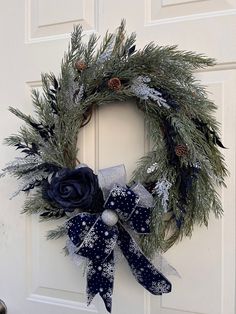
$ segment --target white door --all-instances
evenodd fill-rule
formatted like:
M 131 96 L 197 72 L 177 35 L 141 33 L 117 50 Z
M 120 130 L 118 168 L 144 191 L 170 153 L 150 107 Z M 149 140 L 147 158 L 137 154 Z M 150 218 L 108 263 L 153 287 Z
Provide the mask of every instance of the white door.
M 1 42 L 0 61 L 0 129 L 1 139 L 18 130 L 21 123 L 6 110 L 10 104 L 26 112 L 31 112 L 30 91 L 31 87 L 40 87 L 40 73 L 49 71 L 58 72 L 61 58 L 68 42 L 68 34 L 75 22 L 84 25 L 86 35 L 92 32 L 103 34 L 108 27 L 112 32 L 119 24 L 122 17 L 126 18 L 128 31 L 137 31 L 139 47 L 153 40 L 159 44 L 178 44 L 181 49 L 192 50 L 217 58 L 218 66 L 196 74 L 209 87 L 210 96 L 218 105 L 217 117 L 222 124 L 223 140 L 226 147 L 225 154 L 231 176 L 227 179 L 228 189 L 221 192 L 225 213 L 223 219 L 217 221 L 212 217 L 208 230 L 204 228 L 196 228 L 192 239 L 185 239 L 166 253 L 167 260 L 181 273 L 181 278 L 172 277 L 173 292 L 162 297 L 152 296 L 139 285 L 131 275 L 126 263 L 120 262 L 117 266 L 113 299 L 113 314 L 235 314 L 235 143 L 236 125 L 235 121 L 236 77 L 236 4 L 235 0 L 108 0 L 1 0 L 0 5 L 0 38 Z M 9 196 L 17 184 L 11 177 L 0 180 L 1 199 L 0 220 L 0 299 L 5 301 L 9 314 L 61 314 L 106 313 L 101 300 L 97 297 L 88 309 L 85 304 L 85 280 L 81 270 L 62 254 L 64 240 L 46 241 L 45 236 L 47 230 L 55 227 L 56 222 L 39 224 L 36 217 L 25 217 L 19 213 L 24 200 L 23 195 L 9 202 Z M 103 106 L 94 116 L 90 124 L 84 128 L 80 136 L 80 159 L 95 169 L 118 164 L 124 162 L 129 174 L 135 167 L 135 162 L 146 150 L 144 125 L 142 115 L 134 106 L 128 105 L 124 107 L 115 104 L 111 107 Z M 0 166 L 13 159 L 16 153 L 11 149 L 1 145 Z M 109 148 L 115 142 L 112 153 Z

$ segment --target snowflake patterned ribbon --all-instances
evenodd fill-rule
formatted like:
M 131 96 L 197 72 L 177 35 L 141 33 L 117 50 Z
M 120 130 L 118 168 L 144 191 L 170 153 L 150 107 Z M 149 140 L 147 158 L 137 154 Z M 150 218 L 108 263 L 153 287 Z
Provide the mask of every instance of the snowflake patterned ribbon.
M 150 198 L 139 196 L 141 190 L 141 195 L 145 195 L 145 188 L 139 184 L 132 188 L 127 188 L 116 184 L 111 190 L 105 202 L 103 209 L 117 216 L 117 223 L 111 224 L 104 220 L 102 215 L 87 213 L 81 213 L 70 219 L 67 223 L 68 236 L 76 247 L 76 253 L 81 256 L 88 258 L 87 275 L 87 285 L 88 305 L 92 301 L 95 295 L 99 294 L 102 298 L 108 311 L 111 312 L 114 275 L 114 249 L 116 244 L 120 247 L 127 261 L 136 280 L 146 289 L 153 294 L 160 295 L 171 291 L 171 284 L 154 266 L 144 255 L 138 245 L 127 230 L 127 227 L 139 234 L 146 234 L 150 232 L 151 209 L 143 204 L 150 204 Z

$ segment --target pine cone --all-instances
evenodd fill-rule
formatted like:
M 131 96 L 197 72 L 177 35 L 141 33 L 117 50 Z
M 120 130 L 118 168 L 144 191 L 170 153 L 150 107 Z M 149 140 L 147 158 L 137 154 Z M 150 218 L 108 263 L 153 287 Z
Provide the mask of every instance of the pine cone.
M 180 144 L 176 146 L 175 149 L 175 153 L 178 157 L 182 157 L 187 155 L 188 154 L 188 150 L 187 146 L 183 144 Z
M 122 85 L 120 79 L 116 77 L 113 78 L 111 78 L 108 82 L 108 84 L 107 82 L 109 88 L 115 91 L 121 90 L 120 89 Z
M 82 71 L 86 69 L 87 68 L 87 64 L 83 61 L 79 60 L 75 62 L 75 68 L 80 71 Z

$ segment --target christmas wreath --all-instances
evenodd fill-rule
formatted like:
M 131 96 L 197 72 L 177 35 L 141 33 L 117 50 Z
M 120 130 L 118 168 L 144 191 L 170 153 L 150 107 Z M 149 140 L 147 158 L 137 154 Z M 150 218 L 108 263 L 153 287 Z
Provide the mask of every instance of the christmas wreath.
M 63 224 L 48 233 L 48 239 L 56 239 L 64 235 L 68 236 L 66 251 L 74 256 L 81 256 L 88 260 L 87 279 L 87 291 L 89 304 L 98 292 L 101 296 L 110 312 L 114 270 L 114 248 L 116 243 L 126 258 L 137 281 L 153 294 L 163 294 L 171 291 L 171 284 L 149 260 L 155 252 L 165 251 L 184 236 L 190 236 L 195 225 L 207 225 L 210 211 L 218 217 L 222 214 L 222 206 L 215 188 L 224 184 L 224 178 L 227 172 L 222 155 L 217 146 L 224 148 L 219 137 L 219 125 L 212 114 L 217 107 L 208 98 L 205 90 L 194 77 L 193 72 L 197 69 L 214 65 L 214 60 L 192 52 L 179 51 L 176 46 L 163 47 L 150 43 L 141 50 L 136 50 L 134 33 L 126 37 L 124 20 L 114 35 L 107 32 L 101 44 L 97 49 L 98 37 L 92 34 L 87 43 L 82 40 L 82 27 L 76 26 L 71 36 L 71 42 L 62 62 L 60 77 L 51 74 L 42 74 L 43 94 L 36 89 L 31 92 L 35 111 L 34 116 L 24 114 L 20 110 L 10 107 L 10 111 L 25 122 L 18 134 L 8 137 L 5 142 L 20 151 L 22 156 L 7 164 L 2 173 L 16 176 L 22 183 L 13 196 L 22 191 L 29 193 L 24 204 L 23 213 L 30 214 L 39 214 L 42 220 L 63 218 Z M 81 164 L 77 158 L 77 137 L 79 130 L 89 122 L 95 108 L 104 104 L 125 101 L 133 101 L 143 113 L 152 143 L 152 150 L 139 160 L 130 182 L 126 181 L 124 166 L 120 165 L 98 171 L 97 175 L 88 166 Z

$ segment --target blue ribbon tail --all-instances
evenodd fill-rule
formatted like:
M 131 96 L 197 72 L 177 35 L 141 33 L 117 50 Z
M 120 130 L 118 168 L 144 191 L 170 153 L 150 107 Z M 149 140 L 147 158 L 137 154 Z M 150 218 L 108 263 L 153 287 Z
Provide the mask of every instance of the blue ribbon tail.
M 101 262 L 89 260 L 87 272 L 87 300 L 88 306 L 98 292 L 104 302 L 106 308 L 109 313 L 111 313 L 112 305 L 112 298 L 114 278 L 114 253 L 112 252 L 104 262 Z
M 172 286 L 168 279 L 162 275 L 141 251 L 138 245 L 124 228 L 123 226 L 119 224 L 119 234 L 117 242 L 125 257 L 131 269 L 134 276 L 139 283 L 147 290 L 151 293 L 155 295 L 162 295 L 163 293 L 167 293 L 171 292 Z

